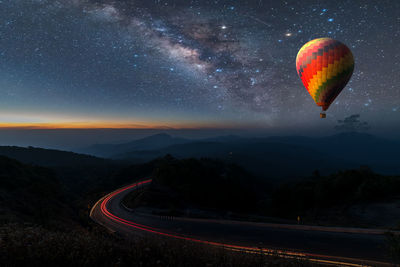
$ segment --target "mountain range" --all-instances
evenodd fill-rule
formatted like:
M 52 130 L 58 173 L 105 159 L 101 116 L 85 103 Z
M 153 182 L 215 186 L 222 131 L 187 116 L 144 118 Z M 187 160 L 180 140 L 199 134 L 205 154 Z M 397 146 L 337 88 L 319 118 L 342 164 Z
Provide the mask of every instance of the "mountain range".
M 285 178 L 306 176 L 317 170 L 324 174 L 330 173 L 341 169 L 358 168 L 363 165 L 367 166 L 380 173 L 387 174 L 400 174 L 400 143 L 390 140 L 363 133 L 349 132 L 323 137 L 283 136 L 252 138 L 245 138 L 232 135 L 196 140 L 174 137 L 167 134 L 158 134 L 123 144 L 98 144 L 78 150 L 79 152 L 97 156 L 107 157 L 111 159 L 126 160 L 137 163 L 145 162 L 169 154 L 178 158 L 196 157 L 197 158 L 206 157 L 223 159 L 241 165 L 258 176 L 276 178 Z

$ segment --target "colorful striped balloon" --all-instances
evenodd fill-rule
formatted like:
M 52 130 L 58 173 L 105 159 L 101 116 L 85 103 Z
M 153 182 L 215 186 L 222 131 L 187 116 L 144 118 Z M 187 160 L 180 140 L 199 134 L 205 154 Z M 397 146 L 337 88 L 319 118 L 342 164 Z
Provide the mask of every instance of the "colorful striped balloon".
M 296 66 L 298 74 L 307 90 L 318 106 L 322 107 L 323 111 L 326 111 L 334 100 L 346 85 L 348 81 L 349 81 L 354 69 L 354 59 L 350 50 L 347 46 L 340 42 L 330 38 L 319 38 L 307 42 L 298 52 L 296 60 Z

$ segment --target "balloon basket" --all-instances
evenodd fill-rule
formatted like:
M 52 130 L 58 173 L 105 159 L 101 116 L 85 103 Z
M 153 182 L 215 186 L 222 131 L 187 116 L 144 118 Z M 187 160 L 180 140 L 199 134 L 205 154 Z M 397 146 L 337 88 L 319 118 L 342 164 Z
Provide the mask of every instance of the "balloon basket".
M 326 118 L 326 114 L 324 113 L 320 113 L 320 118 Z

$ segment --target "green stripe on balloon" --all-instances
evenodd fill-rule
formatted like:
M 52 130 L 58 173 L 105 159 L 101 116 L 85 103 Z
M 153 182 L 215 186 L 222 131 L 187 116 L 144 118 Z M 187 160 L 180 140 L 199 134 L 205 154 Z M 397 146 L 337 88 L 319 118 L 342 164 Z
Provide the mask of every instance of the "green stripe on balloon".
M 354 64 L 353 64 L 348 67 L 348 68 L 329 79 L 318 87 L 317 91 L 314 98 L 315 102 L 320 102 L 322 101 L 318 101 L 320 96 L 322 92 L 326 91 L 329 87 L 331 85 L 336 83 L 342 79 L 346 77 L 351 76 L 352 73 L 354 68 Z

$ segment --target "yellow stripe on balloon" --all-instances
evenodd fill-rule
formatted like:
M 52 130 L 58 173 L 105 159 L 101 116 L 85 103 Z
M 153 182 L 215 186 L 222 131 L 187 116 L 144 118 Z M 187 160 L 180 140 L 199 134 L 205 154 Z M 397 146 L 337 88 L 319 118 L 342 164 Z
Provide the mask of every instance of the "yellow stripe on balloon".
M 297 62 L 299 56 L 308 49 L 315 45 L 316 43 L 320 44 L 321 41 L 328 41 L 332 39 L 329 38 L 318 38 L 320 39 L 315 39 L 310 41 L 303 46 L 299 51 L 297 54 L 296 59 Z
M 333 64 L 328 64 L 328 66 L 323 68 L 315 74 L 312 76 L 314 77 L 310 79 L 308 88 L 310 94 L 314 100 L 318 89 L 323 83 L 332 78 L 347 68 L 352 64 L 353 64 L 353 58 L 351 54 L 347 54 L 347 55 L 343 57 L 339 60 L 335 60 Z M 323 73 L 326 73 L 326 79 L 323 75 Z

